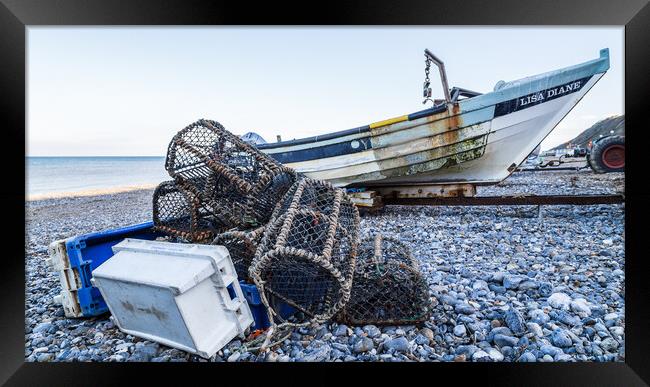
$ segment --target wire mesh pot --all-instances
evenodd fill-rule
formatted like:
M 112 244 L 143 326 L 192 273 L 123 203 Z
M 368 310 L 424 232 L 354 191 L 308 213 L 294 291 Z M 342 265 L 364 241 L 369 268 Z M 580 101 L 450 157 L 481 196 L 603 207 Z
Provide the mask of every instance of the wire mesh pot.
M 203 206 L 197 195 L 189 189 L 173 181 L 165 181 L 158 185 L 154 192 L 153 199 L 153 217 L 154 227 L 158 230 L 172 236 L 181 238 L 190 242 L 199 242 L 211 238 L 215 233 L 224 229 L 223 224 L 213 217 L 210 210 Z
M 274 208 L 296 179 L 296 172 L 282 165 L 270 157 L 226 130 L 218 122 L 209 120 L 200 120 L 183 129 L 174 136 L 169 146 L 165 166 L 170 176 L 184 185 L 193 186 L 201 201 L 207 204 L 213 215 L 230 228 L 244 229 L 259 226 L 267 222 Z
M 242 280 L 249 280 L 248 270 L 253 259 L 259 242 L 264 232 L 264 227 L 260 227 L 255 229 L 243 231 L 241 230 L 231 230 L 217 235 L 211 244 L 218 245 L 222 245 L 226 247 L 233 263 L 239 279 Z
M 338 321 L 351 325 L 408 325 L 425 321 L 429 318 L 432 310 L 428 285 L 425 279 L 418 270 L 417 262 L 412 255 L 409 248 L 396 239 L 379 234 L 361 239 L 351 291 L 350 300 L 336 317 Z
M 331 184 L 305 178 L 294 184 L 284 198 L 277 206 L 265 231 L 249 270 L 250 276 L 254 281 L 271 316 L 278 316 L 279 312 L 269 305 L 268 299 L 274 297 L 297 309 L 305 316 L 305 321 L 294 323 L 298 325 L 306 325 L 312 322 L 323 322 L 331 318 L 349 300 L 350 290 L 358 244 L 359 216 L 357 209 L 343 190 L 334 188 Z

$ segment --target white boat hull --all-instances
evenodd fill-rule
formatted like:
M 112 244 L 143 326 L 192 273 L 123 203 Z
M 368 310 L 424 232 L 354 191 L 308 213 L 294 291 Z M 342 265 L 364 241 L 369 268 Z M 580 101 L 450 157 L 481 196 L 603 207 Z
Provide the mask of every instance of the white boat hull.
M 478 159 L 447 168 L 435 171 L 422 179 L 416 181 L 444 184 L 462 182 L 477 184 L 496 184 L 509 176 L 552 131 L 597 81 L 601 78 L 603 74 L 599 74 L 593 77 L 580 93 L 573 94 L 517 112 L 493 119 L 487 145 L 483 156 Z M 417 182 L 412 178 L 409 182 Z
M 259 146 L 262 151 L 311 178 L 329 181 L 335 186 L 370 187 L 399 185 L 454 184 L 495 184 L 509 176 L 544 139 L 606 72 L 609 67 L 609 53 L 605 48 L 598 59 L 563 69 L 503 84 L 495 91 L 411 114 L 340 132 L 309 138 Z

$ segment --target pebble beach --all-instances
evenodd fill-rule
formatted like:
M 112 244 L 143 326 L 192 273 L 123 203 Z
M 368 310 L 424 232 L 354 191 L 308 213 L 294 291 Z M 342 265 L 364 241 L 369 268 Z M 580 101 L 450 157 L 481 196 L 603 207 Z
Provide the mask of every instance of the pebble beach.
M 331 322 L 314 327 L 297 329 L 280 345 L 263 354 L 241 351 L 242 341 L 235 339 L 211 358 L 207 359 L 123 333 L 109 319 L 109 315 L 79 319 L 65 318 L 62 307 L 53 303 L 53 298 L 62 291 L 58 276 L 46 263 L 48 245 L 52 241 L 90 232 L 101 231 L 151 220 L 153 188 L 104 195 L 45 199 L 26 202 L 26 231 L 25 360 L 30 362 L 75 361 L 152 361 L 156 362 L 219 361 L 386 361 L 526 362 L 589 361 L 608 362 L 625 360 L 625 204 L 576 206 L 545 206 L 541 216 L 537 206 L 386 206 L 379 214 L 362 216 L 361 233 L 376 231 L 398 238 L 411 248 L 428 283 L 434 309 L 429 320 L 416 326 L 348 326 Z M 478 187 L 478 196 L 500 195 L 607 194 L 624 192 L 624 173 L 595 174 L 590 170 L 578 171 L 517 172 L 496 186 Z

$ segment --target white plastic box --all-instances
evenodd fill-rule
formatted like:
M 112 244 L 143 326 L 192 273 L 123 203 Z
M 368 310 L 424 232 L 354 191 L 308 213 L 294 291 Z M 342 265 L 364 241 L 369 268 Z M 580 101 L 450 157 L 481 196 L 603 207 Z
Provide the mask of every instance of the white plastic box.
M 66 240 L 58 240 L 51 243 L 48 248 L 49 255 L 45 260 L 47 265 L 58 274 L 62 290 L 58 295 L 53 298 L 53 303 L 63 305 L 65 317 L 82 317 L 83 313 L 77 295 L 78 290 L 82 287 L 82 283 L 78 269 L 71 266 L 66 249 Z
M 132 239 L 126 239 L 113 247 L 115 255 L 92 272 L 92 282 L 100 291 L 117 325 L 123 332 L 157 342 L 208 358 L 214 354 L 239 334 L 243 339 L 245 330 L 253 323 L 253 317 L 239 285 L 236 273 L 227 249 L 222 246 L 172 243 Z M 229 285 L 234 293 L 234 298 L 228 292 Z

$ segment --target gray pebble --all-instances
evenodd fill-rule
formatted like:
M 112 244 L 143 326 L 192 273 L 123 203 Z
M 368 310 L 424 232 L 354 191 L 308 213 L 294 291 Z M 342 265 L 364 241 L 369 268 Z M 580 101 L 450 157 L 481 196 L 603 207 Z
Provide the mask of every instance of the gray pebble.
M 456 313 L 460 313 L 469 315 L 475 313 L 475 308 L 470 305 L 466 303 L 458 303 L 455 305 L 455 309 Z
M 570 336 L 566 330 L 562 329 L 558 329 L 553 332 L 551 338 L 552 343 L 556 346 L 562 348 L 566 348 L 572 346 L 572 341 Z
M 348 327 L 346 325 L 342 324 L 340 326 L 339 324 L 333 333 L 334 336 L 346 336 Z
M 367 337 L 373 338 L 377 337 L 381 335 L 381 330 L 375 326 L 373 325 L 367 325 L 363 327 L 363 331 L 369 336 Z
M 614 339 L 610 337 L 607 337 L 601 341 L 600 347 L 605 351 L 610 352 L 614 352 L 618 349 L 619 345 L 619 343 Z
M 466 358 L 471 358 L 475 352 L 479 350 L 478 346 L 472 345 L 461 345 L 456 348 L 455 353 L 457 355 L 465 355 Z
M 517 335 L 523 335 L 526 331 L 526 327 L 524 319 L 522 315 L 515 309 L 512 307 L 506 311 L 505 316 L 505 321 L 507 325 L 513 333 Z
M 458 325 L 454 327 L 453 331 L 454 335 L 459 337 L 463 337 L 467 334 L 466 327 L 463 325 Z
M 35 333 L 47 332 L 48 331 L 52 328 L 54 327 L 52 323 L 48 322 L 44 323 L 41 323 L 37 325 L 37 326 L 33 328 L 32 332 Z
M 360 353 L 367 352 L 373 349 L 374 345 L 373 341 L 370 338 L 364 337 L 360 340 L 355 343 L 354 348 L 354 352 L 356 353 Z
M 549 296 L 547 300 L 548 304 L 554 308 L 568 310 L 570 306 L 571 301 L 572 301 L 570 296 L 561 292 L 557 292 L 559 293 L 554 293 L 550 296 Z
M 530 352 L 524 352 L 519 358 L 517 361 L 522 362 L 536 362 L 537 360 L 534 354 Z
M 516 337 L 508 336 L 501 334 L 496 334 L 493 339 L 494 343 L 498 346 L 500 347 L 509 346 L 516 346 L 518 342 L 518 340 Z
M 393 350 L 397 352 L 408 352 L 410 346 L 408 340 L 404 337 L 400 337 L 393 339 L 389 340 L 383 344 L 385 349 Z

